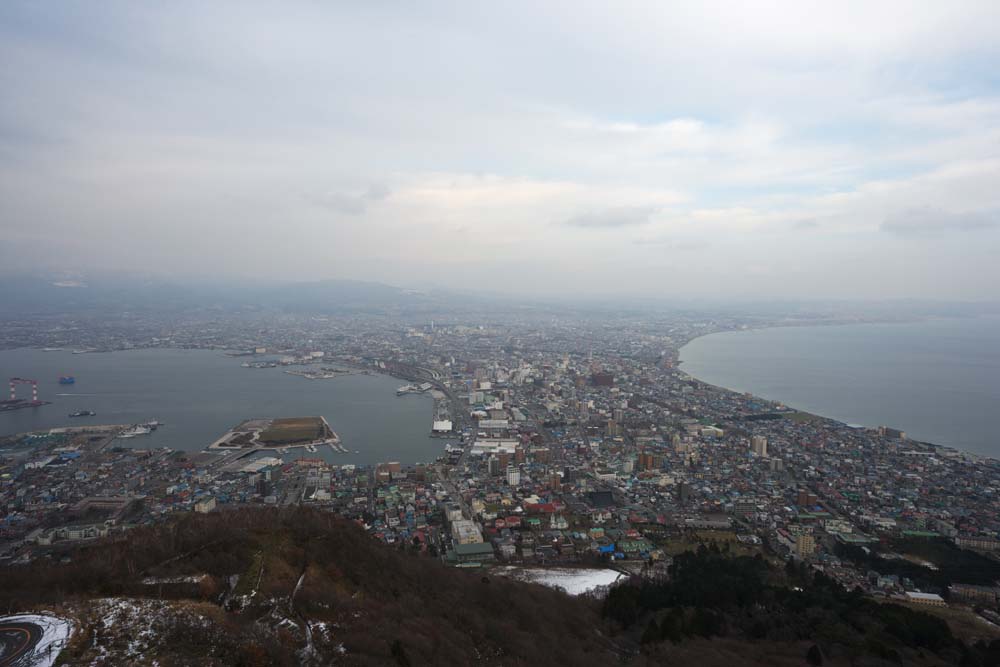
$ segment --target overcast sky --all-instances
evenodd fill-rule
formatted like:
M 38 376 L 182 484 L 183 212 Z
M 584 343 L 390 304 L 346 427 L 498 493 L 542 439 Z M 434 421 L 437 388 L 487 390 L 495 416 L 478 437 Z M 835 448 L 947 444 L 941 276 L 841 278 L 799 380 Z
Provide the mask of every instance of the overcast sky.
M 355 278 L 408 286 L 438 285 L 514 293 L 733 296 L 1000 298 L 1000 2 L 635 3 L 518 2 L 44 2 L 7 0 L 0 7 L 0 269 L 63 272 L 117 269 L 192 278 L 289 279 Z

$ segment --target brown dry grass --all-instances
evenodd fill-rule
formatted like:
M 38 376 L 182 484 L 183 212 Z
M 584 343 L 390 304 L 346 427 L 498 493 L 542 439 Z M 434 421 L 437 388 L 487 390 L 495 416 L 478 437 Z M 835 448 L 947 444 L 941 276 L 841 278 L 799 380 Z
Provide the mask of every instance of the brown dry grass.
M 276 444 L 281 443 L 286 444 L 298 442 L 307 442 L 319 439 L 323 434 L 323 423 L 320 417 L 298 417 L 292 418 L 275 419 L 268 428 L 261 432 L 258 442 Z

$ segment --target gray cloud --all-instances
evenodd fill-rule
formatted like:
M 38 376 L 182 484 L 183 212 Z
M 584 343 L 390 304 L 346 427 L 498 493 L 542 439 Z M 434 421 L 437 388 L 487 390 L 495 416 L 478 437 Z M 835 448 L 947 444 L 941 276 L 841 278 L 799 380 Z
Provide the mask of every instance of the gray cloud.
M 815 229 L 819 227 L 819 223 L 814 219 L 804 219 L 798 221 L 793 224 L 793 229 L 802 231 L 811 230 Z
M 461 3 L 386 9 L 379 3 L 300 3 L 293 12 L 276 3 L 174 1 L 166 3 L 0 3 L 0 62 L 32 65 L 1 68 L 0 141 L 0 278 L 13 271 L 120 268 L 152 275 L 261 280 L 351 278 L 407 285 L 428 280 L 457 285 L 476 272 L 504 275 L 503 291 L 618 290 L 710 295 L 772 291 L 803 296 L 998 298 L 1000 237 L 988 216 L 891 216 L 925 202 L 949 211 L 989 211 L 1000 222 L 1000 88 L 980 85 L 1000 43 L 1000 2 L 981 0 L 956 7 L 891 0 L 863 11 L 836 3 L 796 3 L 768 8 L 732 2 L 723 13 L 705 3 L 679 14 L 664 2 L 637 9 L 603 2 L 582 13 L 569 3 Z M 748 271 L 750 264 L 773 267 L 770 273 Z M 954 72 L 944 90 L 937 73 Z M 339 262 L 329 261 L 331 247 L 342 250 Z
M 342 214 L 356 216 L 364 214 L 372 203 L 383 201 L 391 195 L 391 191 L 385 184 L 374 184 L 361 194 L 354 194 L 339 192 L 329 192 L 318 195 L 313 195 L 308 198 L 316 205 Z
M 371 185 L 363 197 L 370 202 L 381 201 L 387 199 L 391 194 L 391 190 L 383 183 Z
M 694 251 L 707 249 L 711 246 L 707 241 L 699 239 L 679 239 L 667 236 L 638 238 L 633 241 L 634 245 L 647 246 L 657 246 L 675 251 Z
M 582 228 L 617 228 L 647 224 L 657 208 L 648 206 L 623 206 L 594 211 L 575 216 L 565 221 L 564 225 Z
M 904 210 L 885 219 L 879 228 L 884 232 L 901 236 L 912 236 L 953 232 L 970 232 L 996 228 L 1000 222 L 1000 216 L 995 212 L 982 211 L 965 213 L 954 213 L 931 207 L 922 207 Z

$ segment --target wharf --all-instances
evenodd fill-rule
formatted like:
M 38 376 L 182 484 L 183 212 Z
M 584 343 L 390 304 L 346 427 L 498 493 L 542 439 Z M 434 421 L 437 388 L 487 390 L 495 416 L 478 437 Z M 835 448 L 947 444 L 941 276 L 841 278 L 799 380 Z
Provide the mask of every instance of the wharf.
M 341 442 L 341 438 L 330 426 L 325 417 L 302 417 L 282 419 L 252 419 L 243 422 L 226 433 L 207 447 L 206 451 L 228 453 L 217 464 L 223 466 L 232 464 L 254 454 L 265 451 L 272 451 L 283 454 L 292 449 L 301 448 L 311 453 L 318 451 L 319 447 L 328 446 L 336 453 L 350 453 Z M 304 434 L 311 427 L 315 430 L 311 434 Z M 300 433 L 304 433 L 300 440 L 295 437 Z
M 51 404 L 49 401 L 32 401 L 24 399 L 0 400 L 0 412 L 17 410 L 20 409 L 38 407 Z

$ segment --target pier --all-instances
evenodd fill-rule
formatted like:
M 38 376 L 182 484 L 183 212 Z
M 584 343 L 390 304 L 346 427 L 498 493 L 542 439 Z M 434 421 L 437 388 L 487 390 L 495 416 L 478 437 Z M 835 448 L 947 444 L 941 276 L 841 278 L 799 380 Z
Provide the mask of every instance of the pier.
M 307 417 L 246 420 L 226 433 L 208 446 L 207 451 L 219 451 L 234 452 L 235 456 L 225 458 L 222 464 L 234 462 L 261 451 L 276 451 L 284 455 L 289 449 L 302 448 L 311 453 L 316 453 L 320 447 L 327 446 L 336 453 L 350 453 L 342 443 L 340 437 L 330 426 L 325 417 Z

